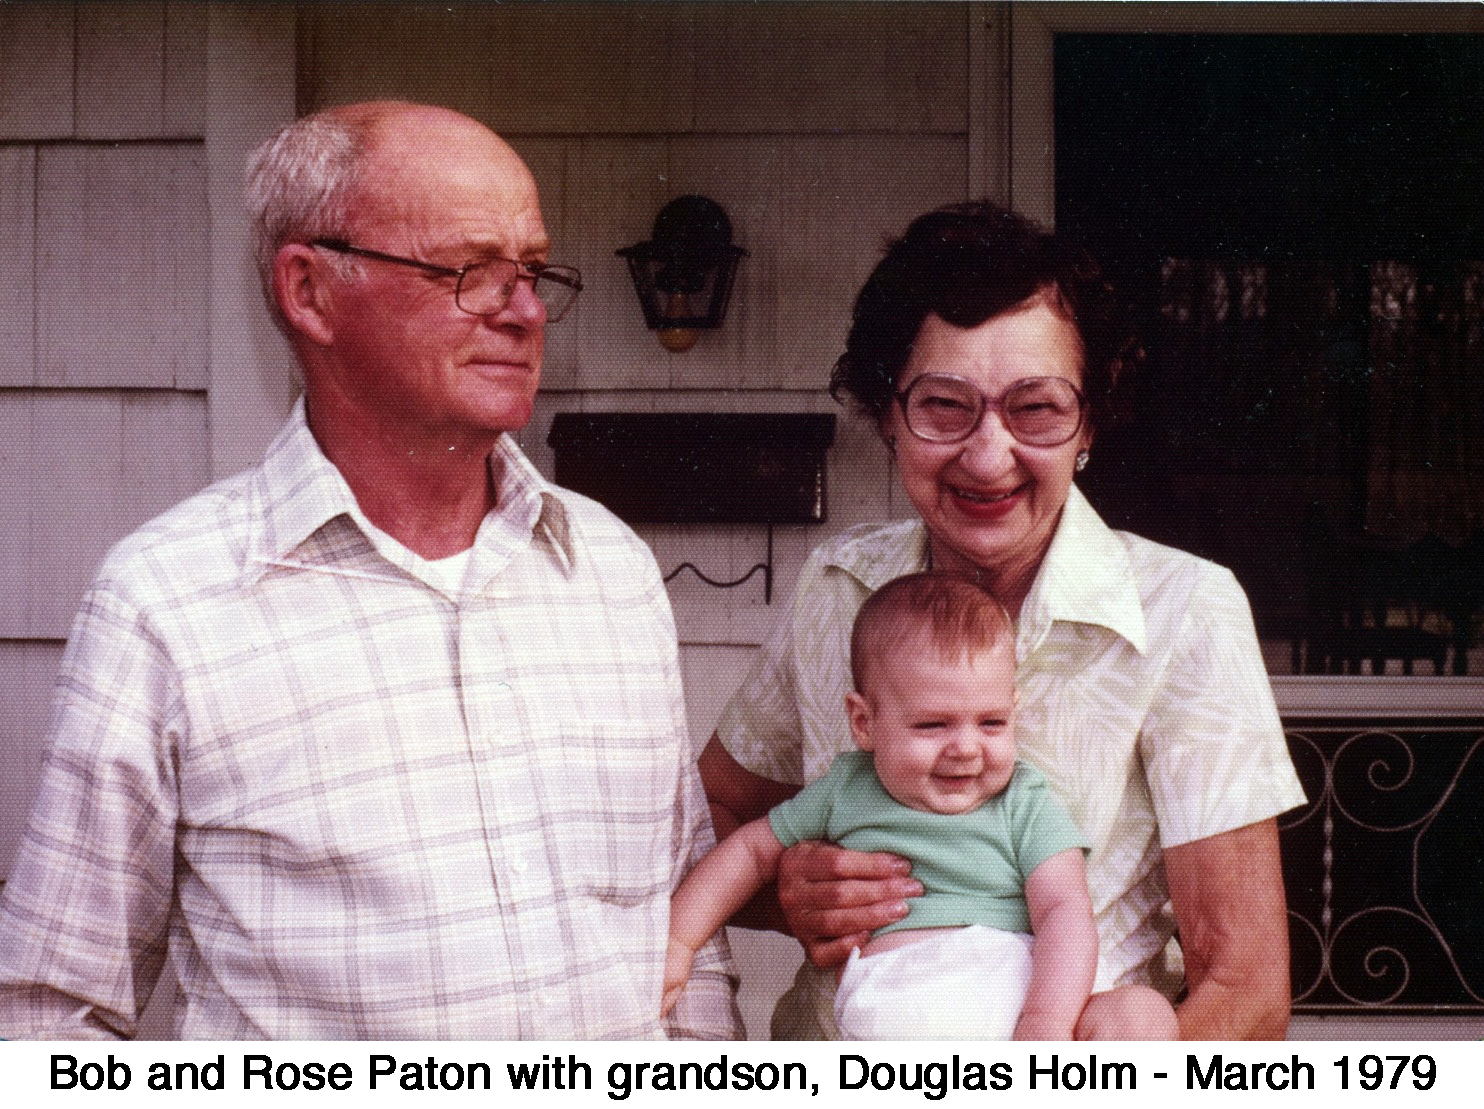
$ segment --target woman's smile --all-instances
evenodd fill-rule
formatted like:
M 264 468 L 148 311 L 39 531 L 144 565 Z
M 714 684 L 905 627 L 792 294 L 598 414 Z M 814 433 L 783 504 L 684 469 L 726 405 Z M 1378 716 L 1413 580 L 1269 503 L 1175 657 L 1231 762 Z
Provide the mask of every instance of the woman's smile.
M 945 489 L 957 504 L 959 511 L 979 519 L 999 519 L 1009 514 L 1017 506 L 1021 486 L 1003 492 L 981 491 L 969 486 L 953 483 L 945 483 Z

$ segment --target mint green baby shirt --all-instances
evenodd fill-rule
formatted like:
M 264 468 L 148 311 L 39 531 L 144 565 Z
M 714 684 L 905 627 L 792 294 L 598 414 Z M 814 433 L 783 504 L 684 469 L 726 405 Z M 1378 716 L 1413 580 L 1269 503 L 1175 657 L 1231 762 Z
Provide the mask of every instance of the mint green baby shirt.
M 1007 789 L 968 813 L 943 814 L 914 810 L 892 799 L 877 779 L 869 753 L 849 750 L 837 756 L 826 775 L 768 813 L 773 832 L 784 846 L 811 839 L 825 840 L 859 852 L 891 852 L 911 860 L 913 877 L 924 885 L 924 895 L 908 900 L 909 916 L 878 930 L 876 934 L 907 928 L 953 927 L 980 924 L 1012 932 L 1030 932 L 1030 919 L 1024 896 L 1025 880 L 1040 863 L 1065 850 L 1086 847 L 1085 840 L 1039 770 L 1018 761 Z

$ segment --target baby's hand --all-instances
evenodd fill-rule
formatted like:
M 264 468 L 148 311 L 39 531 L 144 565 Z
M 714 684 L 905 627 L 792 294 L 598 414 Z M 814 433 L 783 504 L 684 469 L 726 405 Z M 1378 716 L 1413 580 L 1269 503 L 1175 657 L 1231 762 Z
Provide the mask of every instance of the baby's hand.
M 667 1015 L 677 1001 L 689 978 L 695 953 L 689 948 L 675 939 L 671 939 L 668 944 L 664 974 L 661 1016 Z

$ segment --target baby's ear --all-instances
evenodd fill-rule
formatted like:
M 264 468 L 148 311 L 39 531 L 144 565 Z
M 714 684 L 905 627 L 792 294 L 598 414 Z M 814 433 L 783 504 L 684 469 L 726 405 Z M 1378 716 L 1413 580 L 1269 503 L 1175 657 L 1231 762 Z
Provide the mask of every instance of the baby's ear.
M 845 706 L 853 739 L 859 749 L 868 752 L 873 750 L 871 735 L 872 709 L 866 698 L 856 691 L 846 693 Z

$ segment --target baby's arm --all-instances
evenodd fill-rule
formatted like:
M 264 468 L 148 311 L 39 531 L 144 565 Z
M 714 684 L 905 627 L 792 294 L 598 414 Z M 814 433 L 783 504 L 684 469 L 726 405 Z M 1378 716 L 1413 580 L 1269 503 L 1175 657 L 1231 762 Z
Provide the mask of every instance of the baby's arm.
M 706 854 L 676 890 L 671 902 L 669 942 L 665 966 L 662 1015 L 673 1006 L 688 979 L 695 952 L 765 885 L 775 878 L 783 848 L 765 817 L 743 825 Z
M 1034 936 L 1031 979 L 1014 1037 L 1018 1040 L 1070 1040 L 1093 986 L 1098 956 L 1098 938 L 1093 919 L 1082 849 L 1069 849 L 1052 856 L 1034 868 L 1024 888 Z

